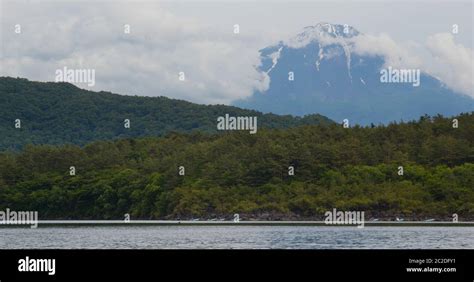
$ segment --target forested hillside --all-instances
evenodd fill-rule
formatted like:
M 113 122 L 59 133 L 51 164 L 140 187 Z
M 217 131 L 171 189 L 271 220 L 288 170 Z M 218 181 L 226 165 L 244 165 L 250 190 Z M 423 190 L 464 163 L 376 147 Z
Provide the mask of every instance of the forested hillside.
M 223 134 L 191 133 L 170 133 L 163 137 L 134 138 L 111 141 L 97 141 L 82 147 L 73 145 L 53 146 L 26 146 L 21 152 L 5 151 L 0 154 L 0 210 L 8 207 L 18 210 L 38 210 L 41 219 L 122 219 L 127 212 L 135 219 L 232 217 L 232 213 L 239 213 L 243 219 L 322 219 L 324 211 L 334 208 L 345 210 L 366 210 L 366 218 L 374 217 L 392 219 L 396 216 L 417 219 L 433 218 L 451 219 L 452 213 L 457 213 L 461 220 L 474 219 L 474 114 L 458 115 L 458 128 L 453 128 L 452 118 L 434 117 L 422 117 L 418 121 L 384 126 L 344 128 L 336 124 L 308 126 L 286 129 L 259 130 L 258 134 L 251 135 L 246 132 L 227 132 Z M 288 175 L 288 166 L 294 166 L 295 176 Z M 180 165 L 185 168 L 185 175 L 178 175 Z M 70 175 L 71 165 L 75 168 L 76 175 Z M 403 166 L 403 175 L 399 175 L 399 166 Z
M 237 116 L 258 116 L 258 128 L 286 128 L 301 125 L 333 123 L 329 119 L 320 115 L 310 115 L 303 117 L 281 116 L 221 105 L 200 105 L 180 100 L 171 99 L 163 97 L 144 97 L 119 95 L 106 92 L 94 92 L 81 89 L 67 83 L 50 83 L 34 82 L 19 78 L 0 77 L 0 149 L 20 149 L 26 144 L 55 144 L 60 145 L 65 143 L 83 145 L 92 141 L 117 139 L 129 137 L 160 136 L 170 131 L 183 132 L 199 131 L 212 133 L 216 131 L 217 117 L 227 114 Z M 130 120 L 130 128 L 124 128 L 124 119 Z M 15 122 L 18 118 L 21 122 L 21 128 L 15 128 Z

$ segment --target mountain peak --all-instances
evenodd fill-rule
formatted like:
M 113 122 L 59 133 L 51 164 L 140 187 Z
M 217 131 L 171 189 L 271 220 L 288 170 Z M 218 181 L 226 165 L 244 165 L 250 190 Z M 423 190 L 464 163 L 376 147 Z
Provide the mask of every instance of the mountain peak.
M 350 38 L 359 35 L 359 32 L 353 27 L 346 24 L 343 25 L 339 24 L 333 24 L 325 22 L 321 22 L 313 26 L 308 26 L 304 27 L 304 31 L 299 34 L 308 34 L 306 35 L 312 34 L 312 35 L 316 34 L 320 36 L 330 36 L 335 38 L 338 37 Z
M 332 42 L 335 40 L 341 40 L 349 39 L 356 36 L 360 35 L 359 31 L 353 27 L 346 24 L 343 25 L 339 24 L 334 24 L 323 22 L 321 22 L 313 26 L 308 26 L 304 27 L 303 31 L 292 38 L 287 42 L 286 42 L 288 46 L 297 48 L 300 47 L 305 46 L 310 43 L 317 41 L 321 43 L 324 42 Z
M 357 30 L 348 25 L 323 23 L 305 27 L 301 33 L 287 41 L 280 41 L 278 45 L 270 46 L 261 50 L 261 63 L 259 69 L 268 75 L 268 88 L 263 91 L 258 91 L 245 100 L 237 101 L 233 104 L 241 107 L 280 114 L 304 115 L 314 113 L 319 113 L 338 121 L 349 119 L 352 124 L 388 123 L 394 121 L 417 119 L 419 116 L 440 114 L 448 116 L 473 111 L 474 100 L 462 96 L 443 86 L 439 80 L 425 73 L 421 73 L 419 79 L 423 84 L 415 87 L 412 81 L 389 83 L 381 81 L 381 71 L 386 63 L 386 57 L 355 52 L 356 44 L 365 40 Z

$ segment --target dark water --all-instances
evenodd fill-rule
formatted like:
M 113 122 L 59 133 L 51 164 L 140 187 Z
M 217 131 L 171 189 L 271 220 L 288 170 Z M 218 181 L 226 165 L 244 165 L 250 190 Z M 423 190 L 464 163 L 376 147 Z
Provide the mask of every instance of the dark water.
M 461 248 L 474 249 L 474 227 L 366 227 L 361 229 L 354 227 L 298 226 L 97 226 L 63 227 L 43 227 L 35 229 L 23 228 L 0 228 L 0 248 L 16 249 L 20 248 L 48 248 L 73 249 L 77 248 L 136 249 L 160 249 L 167 248 L 190 249 L 337 249 L 345 248 L 380 249 L 399 249 L 403 248 L 416 249 Z

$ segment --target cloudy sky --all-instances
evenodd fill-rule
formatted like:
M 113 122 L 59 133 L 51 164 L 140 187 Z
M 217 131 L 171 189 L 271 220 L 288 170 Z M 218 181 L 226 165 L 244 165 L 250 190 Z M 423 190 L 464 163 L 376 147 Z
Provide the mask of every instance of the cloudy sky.
M 381 53 L 394 58 L 402 57 L 406 67 L 417 67 L 434 75 L 461 94 L 473 97 L 473 36 L 473 5 L 472 0 L 356 1 L 130 1 L 48 1 L 0 0 L 0 42 L 0 75 L 19 77 L 42 81 L 55 81 L 56 71 L 66 66 L 72 69 L 96 69 L 96 85 L 76 84 L 80 87 L 98 91 L 103 90 L 129 95 L 166 96 L 201 103 L 229 103 L 234 100 L 249 96 L 256 90 L 264 90 L 268 84 L 263 75 L 255 69 L 260 63 L 258 50 L 282 40 L 288 40 L 307 26 L 325 22 L 351 25 L 365 35 L 357 46 L 359 52 Z M 459 26 L 458 34 L 452 34 L 453 23 Z M 124 25 L 130 25 L 130 34 L 124 33 Z M 185 81 L 179 80 L 179 72 L 185 72 Z M 234 33 L 234 24 L 239 24 L 239 34 Z M 15 27 L 21 24 L 21 33 L 15 33 Z

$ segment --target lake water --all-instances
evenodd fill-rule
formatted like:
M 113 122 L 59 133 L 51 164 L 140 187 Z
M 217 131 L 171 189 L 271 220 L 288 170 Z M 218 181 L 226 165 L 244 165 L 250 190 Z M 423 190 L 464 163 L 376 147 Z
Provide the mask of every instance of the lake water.
M 303 226 L 60 226 L 56 227 L 41 227 L 36 229 L 4 227 L 0 228 L 0 249 L 32 249 L 36 248 L 75 249 L 171 249 L 285 249 L 405 249 L 474 248 L 474 227 L 367 227 L 363 228 L 349 227 Z

